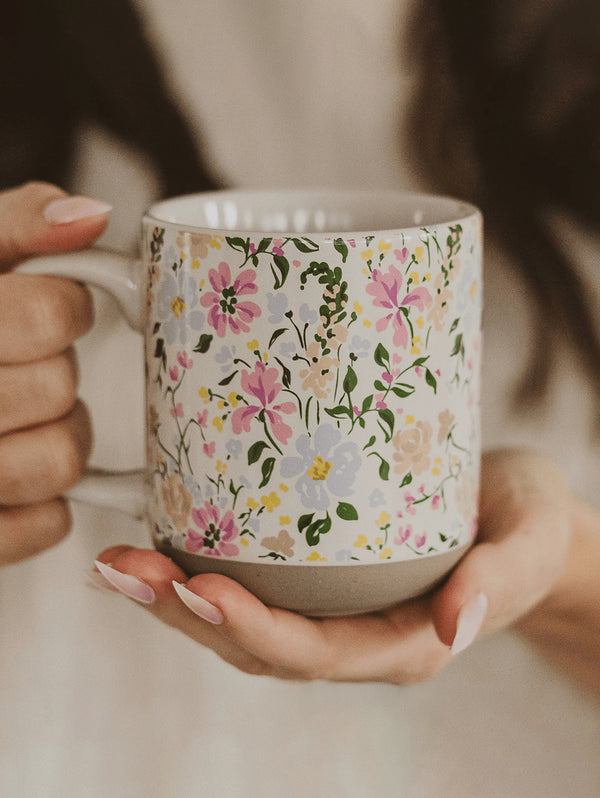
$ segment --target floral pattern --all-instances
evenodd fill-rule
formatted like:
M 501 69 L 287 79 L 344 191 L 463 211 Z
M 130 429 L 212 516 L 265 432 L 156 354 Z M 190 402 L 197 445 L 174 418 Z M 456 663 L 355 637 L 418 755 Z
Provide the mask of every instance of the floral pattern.
M 222 234 L 183 230 L 174 225 L 146 228 L 148 272 L 148 330 L 146 349 L 148 384 L 148 456 L 154 484 L 151 510 L 157 538 L 189 553 L 256 562 L 347 564 L 402 560 L 442 552 L 471 540 L 476 524 L 478 483 L 481 229 L 478 216 L 457 223 L 394 233 L 343 238 Z

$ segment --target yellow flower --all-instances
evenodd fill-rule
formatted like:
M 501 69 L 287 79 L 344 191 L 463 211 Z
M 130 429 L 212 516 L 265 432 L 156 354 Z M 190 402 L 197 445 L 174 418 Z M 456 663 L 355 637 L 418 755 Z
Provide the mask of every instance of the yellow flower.
M 261 496 L 261 504 L 266 507 L 268 513 L 272 513 L 275 507 L 279 506 L 282 503 L 279 497 L 273 490 L 268 496 L 266 495 Z
M 369 248 L 361 252 L 361 256 L 363 260 L 367 261 L 372 259 L 373 255 L 373 251 Z
M 382 511 L 379 517 L 376 522 L 377 527 L 382 527 L 386 525 L 390 520 L 390 516 L 386 511 Z
M 209 396 L 209 394 L 208 389 L 204 386 L 203 386 L 199 389 L 198 393 L 201 399 L 208 400 Z
M 186 306 L 185 301 L 181 297 L 177 296 L 173 300 L 170 305 L 172 311 L 177 319 L 179 319 L 182 312 L 185 310 Z
M 221 473 L 222 475 L 226 475 L 227 464 L 221 461 L 222 460 L 217 460 L 216 468 L 217 472 Z
M 423 282 L 426 282 L 431 280 L 431 273 L 427 272 L 424 276 L 423 278 Z
M 191 266 L 192 269 L 199 269 L 200 267 L 200 261 L 198 258 L 194 258 L 192 261 Z
M 287 485 L 283 483 L 282 482 L 279 486 L 279 489 L 283 492 L 287 492 L 289 489 Z
M 354 311 L 359 315 L 363 313 L 363 308 L 358 301 L 355 301 L 353 307 Z
M 364 534 L 360 534 L 357 538 L 353 545 L 357 548 L 365 548 L 368 542 L 367 538 Z
M 222 410 L 225 406 L 225 402 L 223 399 L 219 399 L 218 404 L 218 408 Z
M 254 499 L 252 498 L 248 498 L 246 503 L 247 507 L 253 510 L 258 509 L 260 506 L 258 502 Z
M 409 274 L 409 276 L 408 281 L 416 284 L 420 282 L 418 272 L 414 271 Z
M 218 431 L 222 431 L 223 427 L 223 419 L 220 417 L 215 417 L 212 422 L 215 427 L 216 427 Z
M 328 559 L 320 555 L 317 551 L 313 551 L 306 559 L 306 561 L 311 561 L 309 562 L 317 561 L 326 562 L 327 560 Z
M 370 274 L 369 270 L 367 268 L 363 268 L 362 271 L 363 274 L 368 277 Z
M 383 239 L 379 241 L 378 248 L 380 252 L 385 254 L 386 253 L 390 250 L 392 245 L 391 243 Z
M 415 323 L 419 329 L 422 329 L 424 325 L 424 320 L 422 316 L 421 316 L 416 319 Z
M 417 261 L 421 261 L 423 258 L 424 254 L 424 250 L 423 246 L 416 246 L 415 249 L 414 254 Z
M 381 560 L 386 559 L 391 559 L 392 555 L 392 552 L 390 548 L 386 548 L 380 553 L 379 557 Z
M 413 415 L 407 414 L 405 418 L 405 424 L 408 425 L 414 423 L 415 419 L 415 418 Z
M 250 351 L 254 351 L 258 349 L 259 348 L 259 344 L 258 340 L 254 339 L 252 341 L 247 342 L 247 347 Z
M 383 544 L 383 538 L 379 537 L 377 538 L 376 538 L 374 542 L 376 546 L 382 546 Z
M 332 467 L 332 463 L 324 460 L 320 455 L 317 455 L 311 467 L 308 471 L 307 474 L 310 478 L 316 481 L 325 481 Z
M 213 236 L 211 239 L 210 243 L 210 247 L 214 249 L 221 249 L 221 245 L 222 237 L 218 236 Z
M 291 523 L 291 518 L 288 516 L 280 516 L 279 518 L 279 522 L 281 526 L 285 526 Z
M 366 319 L 364 320 L 363 321 L 363 326 L 369 328 L 372 326 L 372 322 L 370 320 Z
M 245 537 L 241 537 L 243 538 L 240 538 L 240 543 L 245 546 L 247 547 L 249 545 L 249 541 Z
M 269 355 L 267 351 L 263 352 L 262 357 L 263 362 L 268 362 L 268 359 Z
M 232 407 L 236 407 L 238 403 L 237 393 L 234 391 L 229 394 L 227 398 Z

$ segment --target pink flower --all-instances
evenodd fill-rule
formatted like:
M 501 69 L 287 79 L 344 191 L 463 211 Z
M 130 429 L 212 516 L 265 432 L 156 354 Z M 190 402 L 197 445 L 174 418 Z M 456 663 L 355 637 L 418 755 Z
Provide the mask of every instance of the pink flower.
M 257 250 L 255 245 L 254 243 L 250 243 L 250 248 L 249 246 L 250 251 L 252 254 L 256 254 Z
M 230 268 L 226 262 L 220 262 L 218 269 L 209 269 L 209 280 L 214 290 L 203 294 L 200 301 L 203 307 L 209 308 L 208 317 L 208 322 L 216 330 L 218 337 L 224 337 L 228 327 L 233 333 L 250 332 L 249 323 L 255 318 L 261 315 L 261 309 L 256 303 L 249 301 L 240 301 L 240 297 L 255 293 L 259 290 L 255 283 L 255 273 L 253 269 L 247 269 L 242 272 L 232 281 Z
M 175 382 L 178 380 L 179 375 L 179 371 L 177 367 L 178 366 L 173 366 L 169 368 L 169 375 L 171 379 Z
M 213 441 L 209 443 L 205 443 L 203 446 L 203 450 L 206 456 L 207 455 L 210 459 L 214 456 L 216 448 L 216 443 Z
M 222 556 L 236 556 L 239 552 L 238 547 L 230 541 L 238 536 L 238 528 L 235 524 L 233 512 L 228 509 L 221 518 L 219 509 L 208 501 L 206 501 L 203 508 L 192 508 L 192 518 L 195 524 L 201 531 L 200 533 L 193 529 L 188 529 L 185 547 L 187 551 L 194 553 L 201 551 L 203 555 Z
M 283 256 L 284 252 L 282 248 L 283 243 L 284 243 L 282 239 L 274 239 L 273 241 L 272 252 L 274 255 Z
M 293 402 L 284 402 L 280 404 L 273 404 L 282 387 L 281 383 L 276 382 L 278 375 L 277 369 L 273 367 L 269 368 L 263 362 L 258 361 L 252 374 L 242 369 L 241 379 L 242 389 L 253 397 L 260 403 L 236 408 L 231 416 L 232 428 L 235 434 L 241 434 L 242 430 L 249 433 L 251 420 L 263 410 L 270 423 L 274 435 L 281 443 L 286 444 L 292 433 L 291 427 L 282 421 L 281 413 L 290 414 L 295 413 L 296 407 Z
M 200 427 L 205 427 L 207 426 L 207 422 L 208 410 L 206 409 L 201 412 L 197 412 L 197 416 L 196 418 L 197 422 Z
M 378 393 L 380 394 L 375 395 L 376 404 L 376 408 L 379 409 L 387 409 L 387 405 L 384 400 L 384 394 L 382 393 Z
M 395 249 L 394 252 L 395 256 L 402 264 L 405 263 L 409 253 L 409 252 L 406 246 L 401 249 Z
M 432 509 L 437 510 L 439 506 L 441 498 L 439 494 L 437 494 L 433 497 L 432 502 Z
M 415 544 L 416 548 L 422 548 L 423 546 L 426 542 L 426 534 L 422 534 L 422 535 L 416 537 L 415 540 Z
M 405 543 L 410 537 L 412 533 L 412 527 L 409 525 L 404 528 L 400 527 L 394 541 L 395 545 L 401 545 Z
M 178 352 L 177 357 L 178 362 L 184 369 L 188 369 L 192 367 L 193 362 L 186 352 L 182 351 L 183 352 Z
M 409 341 L 408 329 L 405 323 L 402 307 L 415 306 L 422 312 L 432 299 L 426 288 L 418 286 L 400 300 L 400 292 L 402 285 L 402 273 L 391 264 L 386 275 L 377 269 L 373 270 L 372 279 L 366 289 L 367 293 L 374 297 L 373 305 L 389 310 L 389 314 L 377 320 L 376 327 L 379 332 L 386 330 L 391 320 L 394 332 L 393 344 L 407 348 Z
M 361 411 L 356 404 L 353 407 L 353 411 L 356 416 L 360 416 L 361 415 Z
M 170 413 L 173 417 L 182 418 L 184 415 L 184 411 L 183 404 L 181 403 L 177 403 L 174 408 L 171 408 Z

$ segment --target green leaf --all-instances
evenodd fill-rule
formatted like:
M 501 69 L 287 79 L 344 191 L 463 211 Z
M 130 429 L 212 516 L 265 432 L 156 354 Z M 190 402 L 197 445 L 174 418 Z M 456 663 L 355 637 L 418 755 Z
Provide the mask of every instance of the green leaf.
M 376 441 L 376 436 L 374 435 L 372 435 L 369 440 L 367 444 L 363 447 L 363 451 L 373 445 Z
M 320 540 L 320 536 L 330 531 L 332 524 L 332 520 L 327 512 L 325 519 L 318 519 L 309 525 L 306 531 L 306 539 L 309 546 L 317 546 Z
M 156 342 L 154 356 L 156 358 L 162 358 L 165 351 L 164 346 L 164 339 L 160 338 Z
M 275 279 L 274 289 L 278 289 L 282 287 L 285 282 L 289 272 L 289 263 L 286 257 L 278 255 L 273 255 L 273 263 L 275 268 L 272 267 L 272 272 Z
M 429 358 L 429 356 L 423 356 L 425 357 L 420 357 L 415 360 L 412 365 L 413 368 L 416 367 L 422 366 Z
M 271 477 L 276 461 L 274 457 L 269 457 L 264 460 L 261 467 L 262 479 L 259 485 L 259 489 L 265 487 L 268 483 Z
M 283 334 L 287 331 L 287 328 L 279 328 L 273 332 L 268 345 L 269 349 L 275 341 Z
M 373 400 L 373 395 L 367 395 L 363 401 L 361 410 L 361 414 L 363 414 L 367 412 L 371 407 Z
M 240 251 L 247 253 L 249 248 L 248 240 L 245 240 L 239 237 L 226 237 L 226 240 L 229 246 L 234 249 Z
M 452 351 L 450 356 L 456 356 L 461 352 L 463 337 L 463 333 L 459 333 L 456 337 Z
M 312 521 L 314 517 L 314 513 L 310 514 L 305 514 L 300 517 L 297 522 L 298 530 L 301 534 Z
M 355 507 L 351 504 L 344 502 L 339 502 L 336 509 L 336 515 L 343 520 L 358 520 L 358 513 Z
M 356 373 L 352 367 L 348 366 L 346 374 L 343 383 L 343 389 L 348 395 L 357 387 L 358 379 Z
M 392 387 L 392 391 L 397 397 L 401 398 L 405 398 L 411 395 L 415 390 L 414 386 L 407 385 L 403 384 L 402 387 L 400 385 Z
M 309 253 L 314 252 L 318 250 L 319 246 L 306 237 L 305 239 L 299 238 L 293 238 L 292 240 L 297 249 L 301 252 L 305 253 Z
M 238 370 L 235 370 L 234 372 L 221 380 L 218 383 L 219 386 L 225 386 L 229 384 L 231 382 L 238 372 Z
M 249 447 L 247 455 L 248 461 L 248 465 L 251 465 L 259 460 L 265 448 L 270 448 L 268 444 L 264 441 L 257 441 Z
M 334 248 L 339 252 L 342 257 L 342 263 L 345 263 L 348 256 L 348 252 L 349 252 L 348 248 L 346 244 L 342 238 L 338 238 L 334 240 Z
M 390 467 L 388 462 L 382 458 L 381 459 L 379 470 L 379 475 L 380 479 L 385 480 L 389 480 L 389 473 Z
M 460 320 L 460 318 L 456 318 L 453 322 L 450 328 L 449 333 L 455 332 L 454 331 L 458 325 Z
M 412 482 L 413 478 L 412 473 L 408 472 L 405 476 L 400 486 L 400 487 L 404 487 L 408 485 Z
M 437 381 L 435 377 L 428 368 L 426 372 L 425 378 L 428 385 L 433 388 L 435 394 L 437 392 Z
M 379 391 L 386 391 L 388 387 L 380 380 L 375 380 L 374 385 L 375 389 Z
M 390 358 L 387 349 L 380 343 L 378 343 L 374 355 L 374 359 L 376 363 L 387 371 L 389 371 Z
M 202 334 L 200 337 L 196 346 L 193 350 L 194 352 L 203 354 L 208 351 L 213 338 L 212 334 Z
M 386 408 L 384 409 L 380 409 L 378 412 L 380 420 L 388 427 L 388 431 L 384 430 L 386 437 L 386 442 L 390 441 L 393 434 L 395 421 L 393 412 L 390 409 Z
M 291 384 L 291 372 L 289 368 L 283 364 L 279 358 L 275 357 L 276 362 L 281 366 L 282 370 L 282 383 L 285 388 L 289 388 Z
M 351 409 L 344 406 L 340 405 L 334 408 L 325 408 L 325 412 L 329 415 L 334 418 L 338 418 L 342 416 L 346 416 L 351 418 L 353 414 Z
M 268 249 L 272 241 L 272 238 L 268 237 L 270 238 L 263 238 L 260 242 L 257 248 L 257 253 L 266 252 Z

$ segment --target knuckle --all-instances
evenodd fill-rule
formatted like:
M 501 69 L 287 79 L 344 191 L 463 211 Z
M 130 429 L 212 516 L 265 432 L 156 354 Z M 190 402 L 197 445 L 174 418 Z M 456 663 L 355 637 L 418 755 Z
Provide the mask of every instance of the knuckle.
M 30 297 L 30 327 L 37 330 L 40 337 L 48 348 L 55 350 L 64 349 L 74 341 L 78 333 L 76 308 L 72 299 L 65 290 L 61 280 L 56 278 L 50 278 L 43 280 L 34 280 Z
M 38 396 L 43 397 L 46 404 L 48 414 L 58 418 L 68 414 L 74 407 L 77 401 L 78 385 L 77 371 L 73 357 L 66 353 L 59 357 L 40 374 L 38 384 L 35 388 Z
M 61 492 L 73 486 L 81 479 L 84 470 L 86 458 L 80 437 L 71 426 L 61 425 L 55 434 L 53 443 L 48 447 L 49 452 L 48 465 L 53 481 Z

